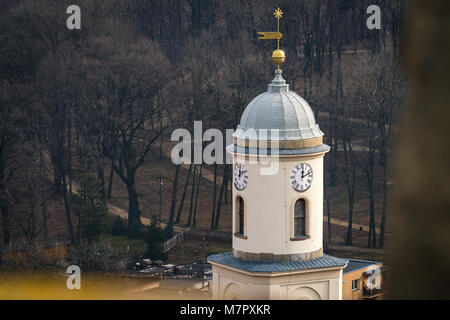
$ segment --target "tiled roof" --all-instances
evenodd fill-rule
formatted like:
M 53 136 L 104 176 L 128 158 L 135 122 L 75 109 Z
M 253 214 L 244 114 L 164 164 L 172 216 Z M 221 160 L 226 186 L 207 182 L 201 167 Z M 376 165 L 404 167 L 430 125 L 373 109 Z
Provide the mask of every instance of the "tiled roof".
M 302 270 L 343 266 L 347 265 L 347 260 L 338 258 L 325 254 L 321 257 L 313 260 L 305 261 L 270 262 L 243 261 L 234 257 L 231 252 L 226 252 L 228 253 L 215 254 L 208 257 L 208 261 L 215 262 L 220 264 L 250 272 L 282 272 Z
M 371 261 L 363 260 L 349 259 L 347 266 L 344 268 L 343 272 L 344 274 L 347 273 L 355 271 L 359 269 L 367 268 L 369 266 L 373 265 L 377 265 L 381 263 L 382 262 Z

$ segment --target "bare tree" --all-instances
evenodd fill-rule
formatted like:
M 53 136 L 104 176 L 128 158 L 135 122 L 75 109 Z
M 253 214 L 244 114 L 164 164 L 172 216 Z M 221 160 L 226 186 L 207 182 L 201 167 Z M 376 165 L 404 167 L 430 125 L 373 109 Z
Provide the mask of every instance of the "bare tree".
M 226 193 L 226 188 L 228 183 L 229 173 L 231 166 L 226 164 L 225 163 L 222 178 L 222 182 L 219 194 L 215 219 L 214 225 L 214 229 L 217 229 L 218 227 L 221 214 L 222 204 L 225 191 Z
M 101 73 L 92 75 L 98 76 L 96 118 L 101 125 L 102 135 L 102 145 L 105 156 L 109 159 L 114 170 L 117 175 L 127 187 L 129 205 L 128 210 L 128 224 L 130 232 L 138 232 L 141 228 L 141 214 L 136 187 L 136 172 L 143 163 L 153 144 L 161 134 L 161 128 L 156 128 L 151 122 L 151 116 L 158 112 L 157 98 L 164 86 L 168 63 L 164 56 L 159 50 L 158 46 L 147 40 L 141 39 L 130 39 L 129 34 L 122 37 L 105 37 L 93 40 L 94 44 L 98 42 L 102 43 L 102 50 L 107 50 L 101 54 L 110 58 L 96 62 L 100 65 Z
M 17 142 L 20 140 L 21 134 L 17 127 L 17 101 L 18 96 L 14 86 L 9 85 L 6 81 L 2 81 L 0 88 L 0 208 L 2 220 L 3 245 L 8 245 L 11 239 L 10 220 L 10 206 L 13 199 L 8 185 L 13 175 L 17 168 L 14 164 L 16 153 L 14 149 Z
M 353 152 L 352 142 L 353 126 L 353 122 L 351 118 L 349 118 L 348 114 L 344 112 L 343 115 L 343 123 L 341 128 L 342 132 L 342 142 L 344 157 L 344 161 L 343 176 L 345 183 L 347 191 L 348 203 L 348 225 L 346 235 L 346 245 L 352 246 L 353 213 L 355 200 L 356 170 L 357 166 L 354 153 Z
M 390 158 L 389 154 L 394 134 L 396 130 L 396 123 L 398 118 L 400 106 L 402 103 L 405 92 L 405 77 L 402 71 L 395 62 L 393 57 L 387 54 L 385 54 L 376 59 L 374 66 L 374 70 L 382 81 L 378 81 L 378 90 L 375 92 L 379 93 L 377 108 L 376 109 L 376 118 L 378 133 L 377 142 L 379 153 L 379 163 L 382 169 L 382 179 L 383 199 L 382 214 L 380 226 L 380 231 L 379 246 L 383 248 L 385 240 L 386 217 L 388 201 L 388 190 Z
M 46 147 L 49 152 L 51 161 L 53 168 L 53 180 L 55 192 L 61 195 L 63 199 L 69 235 L 72 242 L 75 242 L 75 235 L 70 205 L 72 161 L 72 137 L 73 115 L 78 103 L 78 94 L 81 83 L 76 80 L 80 78 L 75 70 L 81 61 L 80 56 L 69 43 L 60 48 L 55 54 L 49 55 L 42 61 L 38 74 L 39 79 L 36 88 L 39 96 L 35 98 L 42 114 L 40 120 L 45 123 L 46 133 L 45 143 Z
M 355 102 L 361 109 L 361 118 L 365 119 L 364 138 L 362 142 L 364 149 L 365 159 L 359 160 L 357 162 L 366 175 L 369 194 L 369 214 L 370 218 L 369 229 L 368 245 L 375 247 L 377 244 L 376 237 L 375 214 L 375 193 L 377 154 L 379 155 L 379 163 L 382 169 L 383 202 L 381 227 L 383 236 L 379 244 L 384 246 L 384 234 L 385 230 L 388 192 L 387 188 L 388 180 L 388 153 L 392 135 L 395 125 L 396 116 L 403 91 L 402 87 L 404 82 L 403 77 L 395 66 L 392 56 L 387 53 L 375 56 L 364 56 L 355 62 L 354 66 L 355 70 L 352 74 L 356 84 L 354 93 Z M 366 71 L 362 75 L 363 65 Z

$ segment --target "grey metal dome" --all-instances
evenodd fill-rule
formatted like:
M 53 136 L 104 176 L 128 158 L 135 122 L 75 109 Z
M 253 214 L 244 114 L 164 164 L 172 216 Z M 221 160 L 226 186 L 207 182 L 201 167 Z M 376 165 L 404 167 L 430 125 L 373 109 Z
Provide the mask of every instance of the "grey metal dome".
M 307 102 L 293 91 L 289 91 L 289 86 L 282 77 L 282 70 L 276 70 L 274 79 L 268 87 L 268 91 L 259 95 L 251 101 L 244 111 L 239 125 L 233 135 L 235 138 L 255 140 L 257 139 L 268 140 L 302 140 L 316 138 L 323 136 L 323 133 L 316 122 L 314 114 L 311 108 Z M 279 134 L 271 133 L 275 131 Z

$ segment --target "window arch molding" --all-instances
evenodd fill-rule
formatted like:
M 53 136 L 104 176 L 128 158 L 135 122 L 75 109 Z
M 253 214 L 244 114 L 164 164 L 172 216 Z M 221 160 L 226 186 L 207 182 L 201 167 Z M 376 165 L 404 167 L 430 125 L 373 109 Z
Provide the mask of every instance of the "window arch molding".
M 310 226 L 311 212 L 311 203 L 309 198 L 302 195 L 298 195 L 300 196 L 294 198 L 292 202 L 289 214 L 291 223 L 290 232 L 291 241 L 296 241 L 310 239 L 310 229 L 309 224 Z M 303 209 L 304 207 L 303 213 L 304 217 L 300 217 L 302 216 L 301 212 L 297 212 L 297 218 L 296 215 L 296 210 L 302 209 L 297 206 L 302 203 L 302 201 L 304 205 Z M 302 223 L 300 218 L 303 218 L 303 226 L 299 226 L 298 223 Z

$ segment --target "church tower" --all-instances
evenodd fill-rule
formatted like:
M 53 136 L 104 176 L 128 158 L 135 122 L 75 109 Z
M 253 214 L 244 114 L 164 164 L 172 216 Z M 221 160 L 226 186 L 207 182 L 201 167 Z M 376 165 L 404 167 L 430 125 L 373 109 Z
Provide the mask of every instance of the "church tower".
M 207 258 L 213 267 L 213 298 L 218 299 L 342 299 L 342 271 L 348 261 L 323 254 L 323 160 L 330 147 L 323 143 L 323 134 L 316 122 L 313 111 L 306 101 L 290 89 L 283 77 L 279 66 L 284 62 L 285 56 L 279 45 L 272 55 L 273 62 L 278 65 L 274 78 L 267 91 L 253 99 L 242 114 L 241 120 L 233 136 L 233 144 L 226 148 L 233 158 L 233 235 L 232 252 L 212 255 Z M 281 39 L 280 31 L 263 33 L 262 39 Z M 274 12 L 279 21 L 283 12 L 279 9 Z

